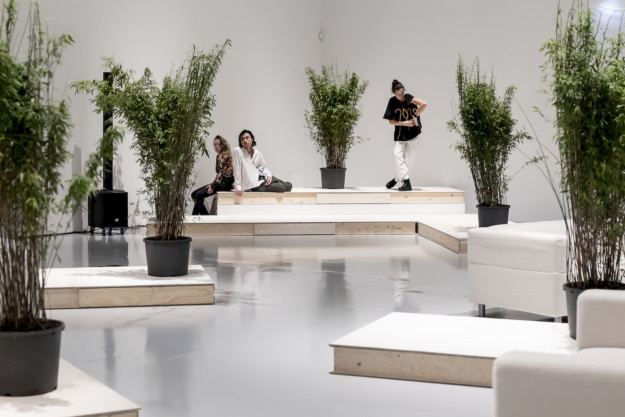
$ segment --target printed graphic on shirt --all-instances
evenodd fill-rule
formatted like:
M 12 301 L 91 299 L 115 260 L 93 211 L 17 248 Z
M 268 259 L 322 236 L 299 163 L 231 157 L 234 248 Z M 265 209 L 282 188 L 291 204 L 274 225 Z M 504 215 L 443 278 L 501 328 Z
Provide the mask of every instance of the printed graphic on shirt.
M 390 98 L 384 115 L 384 119 L 402 122 L 409 120 L 413 120 L 416 116 L 418 124 L 418 126 L 395 126 L 394 133 L 394 141 L 406 141 L 416 138 L 422 131 L 420 116 L 416 115 L 418 107 L 412 101 L 414 97 L 408 93 L 404 97 L 404 101 L 400 101 L 394 96 Z

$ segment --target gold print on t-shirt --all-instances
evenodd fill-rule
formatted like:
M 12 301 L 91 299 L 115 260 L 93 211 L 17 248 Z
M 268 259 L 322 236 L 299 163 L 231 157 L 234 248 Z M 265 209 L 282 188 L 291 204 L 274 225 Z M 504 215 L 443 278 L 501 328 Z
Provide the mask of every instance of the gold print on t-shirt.
M 417 109 L 415 108 L 399 108 L 395 110 L 395 113 L 399 113 L 399 120 L 397 121 L 403 121 L 411 119 L 416 118 L 417 114 Z M 412 116 L 409 115 L 412 113 Z

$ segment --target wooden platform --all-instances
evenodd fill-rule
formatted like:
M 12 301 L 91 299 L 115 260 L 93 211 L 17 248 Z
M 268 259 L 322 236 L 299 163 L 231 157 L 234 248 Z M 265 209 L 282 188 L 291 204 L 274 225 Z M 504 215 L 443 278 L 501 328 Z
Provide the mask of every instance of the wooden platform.
M 418 218 L 417 233 L 422 236 L 440 245 L 457 253 L 467 254 L 468 244 L 468 230 L 472 228 L 478 227 L 478 221 L 477 214 L 450 214 L 446 215 L 423 215 Z
M 242 197 L 237 197 L 234 192 L 219 193 L 218 204 L 218 215 L 345 215 L 384 214 L 388 215 L 426 213 L 464 213 L 464 191 L 446 187 L 415 187 L 411 192 L 402 192 L 395 190 L 388 190 L 383 187 L 356 187 L 336 190 L 332 190 L 317 188 L 298 188 L 286 193 L 267 193 L 245 192 Z
M 45 295 L 46 308 L 81 308 L 104 307 L 154 306 L 200 304 L 214 304 L 214 282 L 201 265 L 190 265 L 188 275 L 179 277 L 169 277 L 163 278 L 147 276 L 147 267 L 108 267 L 86 268 L 51 268 L 46 284 Z
M 545 352 L 561 354 L 573 354 L 577 349 L 577 344 L 568 336 L 568 324 L 485 318 L 401 313 L 392 313 L 330 344 L 334 351 L 334 373 L 339 374 L 434 382 L 485 387 L 492 387 L 492 370 L 494 359 L 506 352 L 516 350 Z
M 204 235 L 237 235 L 244 236 L 267 235 L 291 235 L 296 234 L 309 235 L 376 234 L 403 235 L 418 234 L 457 253 L 467 253 L 467 233 L 470 228 L 477 227 L 477 214 L 442 214 L 438 215 L 426 214 L 408 215 L 296 215 L 288 216 L 252 215 L 187 216 L 185 235 L 193 236 Z M 154 235 L 153 225 L 148 224 L 147 235 Z
M 44 395 L 21 397 L 0 397 L 0 416 L 13 417 L 138 417 L 140 407 L 65 361 L 61 360 L 59 368 L 59 384 L 57 389 Z
M 416 234 L 416 221 L 414 216 L 386 215 L 293 215 L 289 216 L 281 215 L 219 215 L 217 216 L 186 216 L 185 235 L 191 236 L 202 235 L 240 235 L 244 236 L 265 235 L 331 235 L 354 234 Z M 146 235 L 150 236 L 154 234 L 154 228 L 152 224 L 148 224 Z

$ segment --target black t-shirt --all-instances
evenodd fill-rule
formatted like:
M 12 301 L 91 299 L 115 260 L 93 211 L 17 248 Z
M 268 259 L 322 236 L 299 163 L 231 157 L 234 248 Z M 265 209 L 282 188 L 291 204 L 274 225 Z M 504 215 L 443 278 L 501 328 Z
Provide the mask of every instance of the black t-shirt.
M 390 98 L 383 118 L 389 120 L 404 121 L 413 119 L 416 114 L 418 106 L 411 102 L 414 97 L 409 94 L 405 94 L 403 103 L 394 96 Z M 395 126 L 394 135 L 394 141 L 407 141 L 416 138 L 421 132 L 421 125 L 420 116 L 416 116 L 420 126 L 413 126 L 409 127 L 405 126 Z

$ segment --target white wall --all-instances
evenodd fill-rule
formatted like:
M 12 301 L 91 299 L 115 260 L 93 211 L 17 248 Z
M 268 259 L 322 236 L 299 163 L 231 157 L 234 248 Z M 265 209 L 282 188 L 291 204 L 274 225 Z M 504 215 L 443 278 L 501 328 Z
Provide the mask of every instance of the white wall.
M 63 66 L 57 70 L 57 85 L 71 95 L 75 137 L 70 145 L 77 144 L 83 151 L 83 162 L 102 132 L 102 117 L 93 113 L 93 108 L 85 95 L 76 96 L 66 88 L 71 81 L 102 78 L 101 56 L 110 56 L 139 73 L 148 65 L 157 78 L 161 78 L 175 65 L 181 64 L 194 44 L 206 50 L 230 37 L 232 43 L 217 77 L 214 89 L 218 104 L 213 114 L 214 125 L 208 143 L 218 133 L 236 145 L 238 133 L 245 128 L 253 131 L 272 171 L 281 178 L 288 179 L 292 171 L 304 171 L 304 185 L 316 185 L 319 162 L 311 142 L 304 134 L 304 109 L 307 103 L 307 91 L 304 75 L 304 68 L 316 65 L 321 59 L 321 46 L 318 35 L 321 18 L 321 5 L 318 1 L 298 0 L 177 1 L 153 0 L 109 1 L 105 3 L 92 0 L 41 0 L 42 15 L 51 18 L 50 26 L 54 31 L 73 33 L 77 44 L 67 49 Z M 137 193 L 142 184 L 138 177 L 139 172 L 128 137 L 121 149 L 115 163 L 114 187 L 129 191 L 130 213 L 134 211 L 139 200 Z M 198 185 L 203 185 L 214 178 L 214 155 L 209 159 L 203 156 L 198 165 Z M 132 215 L 129 224 L 144 224 L 144 218 Z
M 448 186 L 466 190 L 467 211 L 474 212 L 475 198 L 469 170 L 451 146 L 458 138 L 447 130 L 446 123 L 451 118 L 457 57 L 460 52 L 468 64 L 478 55 L 484 69 L 492 68 L 501 91 L 512 83 L 518 88 L 516 97 L 543 142 L 551 143 L 554 129 L 531 110 L 535 105 L 552 115 L 544 88 L 540 67 L 545 58 L 539 50 L 543 42 L 554 34 L 557 0 L 437 0 L 241 0 L 185 1 L 141 0 L 100 2 L 92 0 L 42 0 L 42 15 L 51 17 L 54 30 L 74 33 L 77 44 L 67 50 L 65 64 L 57 71 L 60 87 L 72 81 L 102 77 L 101 56 L 111 56 L 139 72 L 148 65 L 159 78 L 184 59 L 192 44 L 205 49 L 230 37 L 232 43 L 215 84 L 217 103 L 211 135 L 221 134 L 235 144 L 239 131 L 245 128 L 252 129 L 272 171 L 282 179 L 298 178 L 298 170 L 303 174 L 303 186 L 320 186 L 319 169 L 323 163 L 306 134 L 304 115 L 308 102 L 304 68 L 334 62 L 355 71 L 371 83 L 362 100 L 363 116 L 355 133 L 370 139 L 354 148 L 348 159 L 347 186 L 382 186 L 392 175 L 392 127 L 381 118 L 390 93 L 391 79 L 401 79 L 408 91 L 430 103 L 422 117 L 425 131 L 420 137 L 419 154 L 412 170 L 413 186 Z M 511 219 L 518 221 L 552 219 L 560 217 L 552 191 L 534 166 L 523 169 L 510 184 Z M 101 133 L 101 116 L 94 114 L 85 96 L 73 96 L 74 142 L 83 149 L 83 159 Z M 138 170 L 128 139 L 120 151 L 115 187 L 128 190 L 130 202 L 137 203 Z M 206 183 L 214 177 L 214 158 L 200 160 L 197 186 Z M 523 165 L 526 157 L 516 152 L 511 161 L 511 174 Z M 531 156 L 536 153 L 536 144 L 526 143 L 520 149 Z M 521 125 L 530 128 L 518 106 L 513 110 Z M 324 41 L 318 41 L 319 30 L 324 30 Z
M 408 92 L 428 102 L 428 107 L 422 116 L 423 132 L 419 138 L 418 153 L 411 175 L 413 185 L 448 186 L 465 190 L 467 212 L 475 212 L 475 195 L 468 168 L 451 147 L 459 138 L 448 130 L 446 124 L 452 117 L 452 101 L 456 100 L 455 81 L 458 53 L 469 66 L 478 55 L 483 70 L 494 70 L 497 84 L 502 93 L 506 86 L 513 84 L 518 88 L 516 97 L 543 142 L 552 143 L 553 128 L 531 110 L 537 105 L 550 114 L 547 96 L 537 91 L 545 88 L 540 67 L 544 60 L 540 45 L 554 34 L 557 0 L 531 0 L 522 2 L 511 0 L 444 0 L 434 1 L 392 0 L 362 2 L 357 0 L 323 0 L 323 25 L 325 33 L 323 61 L 327 63 L 334 61 L 355 71 L 371 83 L 363 99 L 363 117 L 356 132 L 371 139 L 351 152 L 348 163 L 349 183 L 356 185 L 382 185 L 393 176 L 392 128 L 382 117 L 388 99 L 391 95 L 391 81 L 395 78 L 403 82 Z M 535 167 L 526 167 L 511 181 L 508 201 L 511 205 L 511 219 L 517 221 L 560 218 L 555 198 L 547 183 Z M 524 164 L 525 157 L 517 151 L 510 162 L 510 175 Z M 513 113 L 521 126 L 530 126 L 516 105 Z M 520 149 L 531 156 L 536 152 L 536 143 L 526 143 Z

